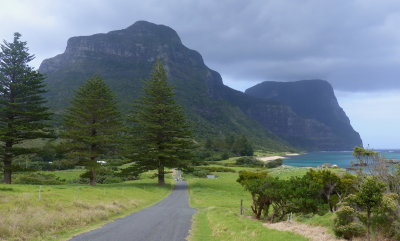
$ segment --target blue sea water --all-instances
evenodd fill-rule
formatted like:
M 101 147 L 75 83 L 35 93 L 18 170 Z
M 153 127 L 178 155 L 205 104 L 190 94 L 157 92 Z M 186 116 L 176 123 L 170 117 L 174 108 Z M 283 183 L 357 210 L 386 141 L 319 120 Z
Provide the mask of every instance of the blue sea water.
M 316 167 L 325 163 L 335 164 L 342 168 L 350 168 L 355 159 L 352 155 L 352 151 L 326 151 L 324 152 L 312 152 L 296 156 L 289 156 L 284 160 L 284 164 L 287 165 L 299 167 Z M 400 150 L 373 150 L 383 155 L 386 159 L 395 160 L 400 160 Z

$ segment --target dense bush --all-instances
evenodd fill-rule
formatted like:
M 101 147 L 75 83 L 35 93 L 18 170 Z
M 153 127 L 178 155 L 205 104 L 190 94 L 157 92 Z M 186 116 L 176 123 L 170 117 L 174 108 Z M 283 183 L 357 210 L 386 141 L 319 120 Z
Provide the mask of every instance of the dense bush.
M 266 191 L 265 187 L 268 186 L 270 187 L 273 186 L 273 182 L 278 180 L 269 176 L 267 172 L 239 171 L 239 177 L 236 182 L 240 183 L 245 189 L 251 193 L 252 200 L 252 204 L 251 209 L 257 219 L 260 219 L 262 215 L 268 216 L 268 212 L 272 203 L 273 198 Z
M 54 174 L 34 173 L 25 173 L 23 174 L 18 174 L 14 180 L 15 185 L 16 184 L 26 184 L 45 185 L 56 185 L 65 184 L 65 180 L 55 176 Z
M 201 166 L 203 167 L 191 167 L 184 169 L 184 171 L 185 173 L 193 175 L 193 176 L 205 178 L 209 174 L 213 172 L 237 172 L 233 169 L 224 167 L 207 167 Z
M 270 168 L 275 168 L 281 166 L 283 164 L 283 160 L 281 159 L 275 159 L 277 160 L 272 160 L 265 163 L 265 167 Z
M 253 157 L 247 156 L 245 157 L 241 157 L 236 160 L 235 164 L 239 166 L 256 167 L 262 167 L 264 166 L 264 162 L 260 161 Z
M 191 173 L 193 176 L 204 178 L 208 176 L 207 175 L 209 174 L 209 171 L 204 169 L 195 168 Z
M 102 167 L 97 170 L 96 176 L 97 182 L 97 183 L 104 184 L 119 183 L 125 181 L 126 179 L 118 175 L 119 174 L 115 171 L 119 170 L 116 168 L 106 167 Z M 80 175 L 80 179 L 75 182 L 82 183 L 88 183 L 90 178 L 90 176 L 93 173 L 89 170 L 84 173 Z
M 225 152 L 221 154 L 221 160 L 225 160 L 229 158 L 230 156 L 228 152 Z
M 336 236 L 341 237 L 347 239 L 351 239 L 357 237 L 364 236 L 366 232 L 364 226 L 360 223 L 356 217 L 356 213 L 354 209 L 348 206 L 342 206 L 336 213 L 336 217 L 334 221 L 334 231 Z
M 334 230 L 336 235 L 339 237 L 341 237 L 347 239 L 352 239 L 356 237 L 360 237 L 365 236 L 366 230 L 365 232 L 365 228 L 361 223 L 357 223 L 353 222 L 346 225 L 337 226 Z
M 251 193 L 253 203 L 251 208 L 256 218 L 260 219 L 263 215 L 265 219 L 271 220 L 272 222 L 284 220 L 290 212 L 305 214 L 313 213 L 324 214 L 328 209 L 319 196 L 320 191 L 319 186 L 314 184 L 310 179 L 294 177 L 288 180 L 285 180 L 269 176 L 267 172 L 240 171 L 238 181 L 245 189 Z M 269 216 L 270 207 L 272 207 L 272 215 Z

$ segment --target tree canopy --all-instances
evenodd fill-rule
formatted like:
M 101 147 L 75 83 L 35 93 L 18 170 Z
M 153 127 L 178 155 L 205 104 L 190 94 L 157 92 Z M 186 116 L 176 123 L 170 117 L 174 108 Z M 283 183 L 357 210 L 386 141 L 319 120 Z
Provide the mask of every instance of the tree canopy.
M 122 126 L 121 117 L 116 105 L 112 91 L 99 76 L 94 76 L 86 81 L 76 92 L 69 108 L 68 108 L 64 118 L 64 125 L 65 131 L 62 135 L 69 140 L 68 145 L 70 151 L 69 155 L 77 160 L 89 170 L 89 178 L 92 185 L 96 185 L 96 172 L 99 166 L 97 162 L 99 157 L 109 154 L 116 150 L 120 141 L 120 134 L 122 130 Z

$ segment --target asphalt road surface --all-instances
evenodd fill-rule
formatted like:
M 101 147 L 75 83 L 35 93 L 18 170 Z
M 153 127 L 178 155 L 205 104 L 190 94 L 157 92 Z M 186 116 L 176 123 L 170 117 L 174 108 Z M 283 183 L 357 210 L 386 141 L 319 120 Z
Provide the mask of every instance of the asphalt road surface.
M 110 223 L 109 223 L 98 229 L 73 237 L 70 241 L 185 241 L 191 227 L 191 220 L 192 216 L 196 211 L 188 206 L 188 198 L 187 183 L 184 181 L 179 181 L 171 194 L 160 202 L 152 206 Z

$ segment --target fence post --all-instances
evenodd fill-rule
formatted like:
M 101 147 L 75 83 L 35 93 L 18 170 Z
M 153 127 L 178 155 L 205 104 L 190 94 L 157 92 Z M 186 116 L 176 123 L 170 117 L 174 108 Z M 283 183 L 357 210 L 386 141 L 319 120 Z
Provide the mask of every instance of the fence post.
M 240 215 L 243 215 L 244 214 L 243 209 L 243 201 L 241 198 L 240 209 Z
M 40 202 L 41 198 L 41 190 L 42 186 L 39 186 L 38 195 L 38 199 Z

